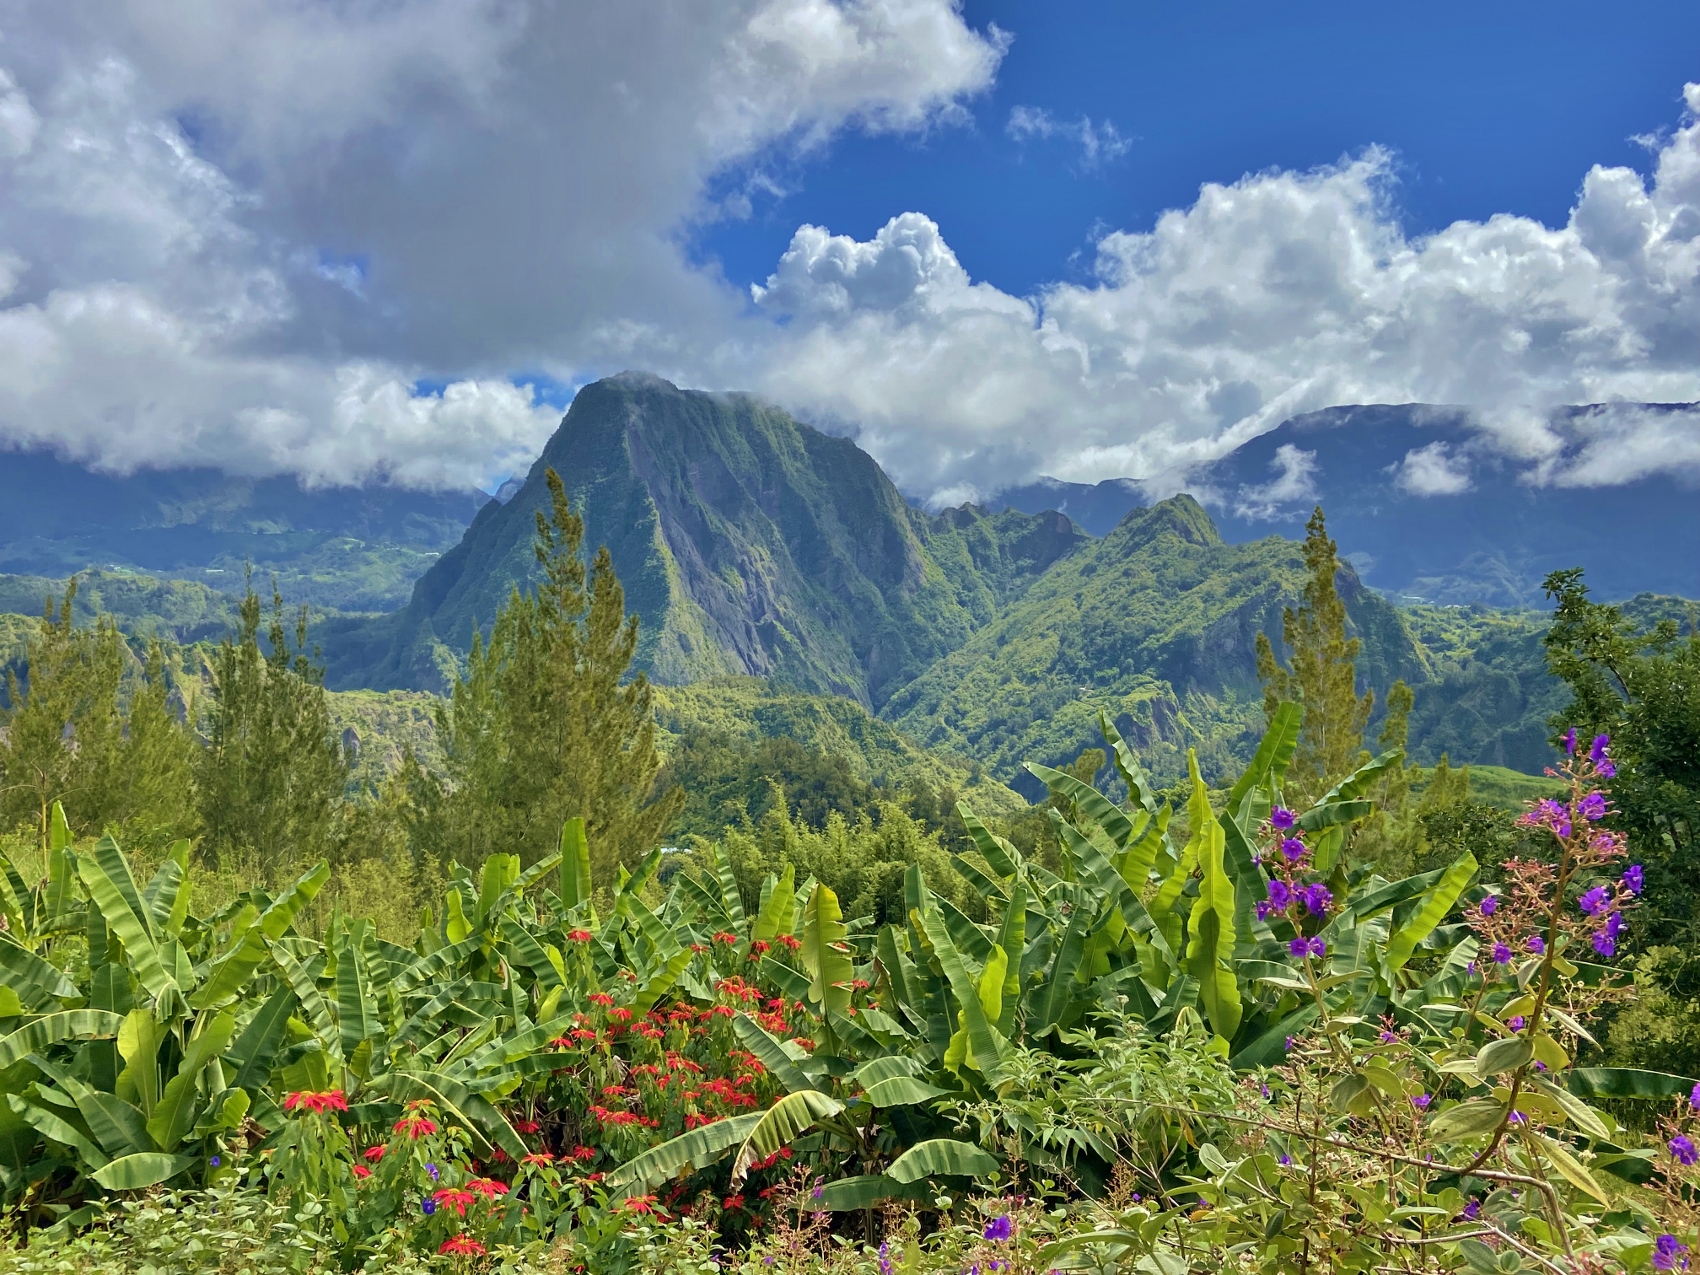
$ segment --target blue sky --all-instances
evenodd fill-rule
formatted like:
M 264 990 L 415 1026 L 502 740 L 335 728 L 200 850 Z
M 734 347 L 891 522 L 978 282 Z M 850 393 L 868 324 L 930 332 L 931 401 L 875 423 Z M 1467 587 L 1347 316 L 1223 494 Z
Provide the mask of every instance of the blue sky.
M 991 92 L 969 103 L 971 128 L 937 127 L 920 136 L 845 136 L 817 157 L 787 166 L 787 196 L 760 200 L 750 220 L 717 224 L 692 245 L 741 284 L 764 279 L 800 221 L 866 240 L 892 215 L 915 208 L 933 217 L 969 273 L 1019 295 L 1090 267 L 1093 227 L 1147 229 L 1158 211 L 1191 204 L 1200 185 L 1270 168 L 1307 170 L 1373 144 L 1392 148 L 1398 163 L 1398 213 L 1413 235 L 1507 211 L 1562 226 L 1586 171 L 1595 163 L 1649 169 L 1649 151 L 1633 139 L 1669 129 L 1681 106 L 1681 85 L 1700 76 L 1700 4 L 1636 1 L 1605 6 L 1564 0 L 1431 1 L 1421 4 L 1195 2 L 1180 4 L 998 1 L 965 5 L 965 17 L 979 28 L 993 22 L 1014 37 Z M 1131 143 L 1124 157 L 1090 167 L 1062 140 L 1017 142 L 1006 134 L 1010 112 L 1020 106 L 1044 108 L 1060 120 L 1110 121 Z
M 334 483 L 491 484 L 531 463 L 580 384 L 631 367 L 696 388 L 752 391 L 825 428 L 855 436 L 909 493 L 954 502 L 1036 478 L 1152 477 L 1199 466 L 1298 413 L 1345 403 L 1428 402 L 1469 408 L 1489 447 L 1523 459 L 1540 482 L 1620 482 L 1657 469 L 1700 469 L 1700 411 L 1652 430 L 1633 404 L 1700 402 L 1700 4 L 1141 4 L 951 0 L 223 0 L 208 6 L 110 0 L 98 7 L 0 0 L 0 446 L 43 447 L 108 469 L 199 463 Z M 1597 421 L 1609 465 L 1580 467 L 1550 423 L 1556 406 L 1622 404 Z

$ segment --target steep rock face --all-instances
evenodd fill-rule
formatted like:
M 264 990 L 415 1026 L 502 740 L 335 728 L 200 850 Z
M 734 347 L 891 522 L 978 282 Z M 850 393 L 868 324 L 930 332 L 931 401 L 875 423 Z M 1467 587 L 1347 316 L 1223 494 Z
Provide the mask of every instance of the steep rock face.
M 936 518 L 910 508 L 877 464 L 849 440 L 828 436 L 749 396 L 681 391 L 656 376 L 627 373 L 584 387 L 519 491 L 482 509 L 462 541 L 421 578 L 406 609 L 378 624 L 348 625 L 328 637 L 338 684 L 441 687 L 475 627 L 486 627 L 511 589 L 532 579 L 534 518 L 548 506 L 544 470 L 554 467 L 586 521 L 586 550 L 607 544 L 641 629 L 640 662 L 658 681 L 679 683 L 728 674 L 772 678 L 809 691 L 841 693 L 873 707 L 969 636 L 1001 604 L 1086 539 L 1061 515 L 987 514 L 967 508 Z

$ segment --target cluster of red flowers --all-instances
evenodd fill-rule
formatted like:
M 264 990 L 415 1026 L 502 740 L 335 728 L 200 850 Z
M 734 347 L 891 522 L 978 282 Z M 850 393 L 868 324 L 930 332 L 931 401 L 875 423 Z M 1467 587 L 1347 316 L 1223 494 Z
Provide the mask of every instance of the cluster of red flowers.
M 438 1125 L 428 1118 L 405 1116 L 394 1125 L 395 1132 L 403 1133 L 411 1140 L 417 1140 L 422 1137 L 438 1132 Z
M 452 1237 L 444 1242 L 438 1252 L 443 1255 L 460 1256 L 484 1256 L 487 1250 L 481 1243 L 461 1233 Z
M 772 1167 L 783 1160 L 790 1160 L 794 1154 L 789 1146 L 784 1146 L 768 1156 L 753 1162 L 749 1166 L 751 1171 L 761 1171 Z
M 285 1111 L 304 1110 L 320 1114 L 332 1111 L 340 1111 L 345 1112 L 349 1110 L 344 1091 L 339 1089 L 321 1092 L 299 1091 L 287 1094 L 283 1104 Z
M 658 1119 L 623 1110 L 615 1111 L 599 1104 L 593 1104 L 589 1109 L 590 1115 L 605 1126 L 638 1126 L 657 1129 L 661 1123 Z

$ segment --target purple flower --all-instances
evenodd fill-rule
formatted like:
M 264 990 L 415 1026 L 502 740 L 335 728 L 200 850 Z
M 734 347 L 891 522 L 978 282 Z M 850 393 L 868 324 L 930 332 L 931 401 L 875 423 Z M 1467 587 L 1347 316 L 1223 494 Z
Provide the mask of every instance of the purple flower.
M 1309 937 L 1299 936 L 1289 942 L 1289 952 L 1296 958 L 1303 958 L 1308 956 L 1321 957 L 1326 954 L 1326 943 L 1319 937 Z M 1289 1036 L 1289 1049 L 1291 1040 Z
M 221 1167 L 221 1158 L 217 1155 L 215 1155 L 210 1158 L 210 1166 L 215 1169 Z
M 1431 1095 L 1425 1092 L 1417 1095 L 1413 1096 L 1411 1100 L 1414 1106 L 1420 1110 L 1426 1110 L 1430 1105 L 1432 1101 Z
M 1685 1255 L 1688 1251 L 1688 1247 L 1678 1242 L 1675 1236 L 1669 1233 L 1663 1233 L 1656 1238 L 1654 1251 L 1653 1264 L 1656 1270 L 1669 1271 L 1680 1269 L 1687 1269 L 1688 1265 Z
M 1383 1030 L 1380 1034 L 1380 1039 L 1382 1043 L 1392 1043 L 1398 1039 L 1396 1033 L 1388 1030 Z
M 1473 975 L 1477 974 L 1477 966 L 1475 961 L 1472 960 L 1467 963 L 1466 969 L 1468 974 Z
M 1496 943 L 1492 950 L 1492 958 L 1498 965 L 1508 965 L 1512 958 L 1511 950 L 1505 943 Z
M 1292 1162 L 1290 1155 L 1283 1153 L 1278 1156 L 1278 1163 L 1282 1166 L 1290 1166 Z
M 1689 1101 L 1691 1106 L 1700 1111 L 1700 1083 L 1697 1083 L 1691 1092 Z
M 1606 800 L 1603 794 L 1598 791 L 1591 791 L 1582 798 L 1579 807 L 1579 812 L 1588 822 L 1596 822 L 1607 815 Z
M 1290 862 L 1296 863 L 1304 857 L 1307 851 L 1303 841 L 1297 838 L 1286 838 L 1281 843 L 1280 848 L 1285 858 Z
M 1292 811 L 1281 807 L 1273 807 L 1270 814 L 1270 823 L 1275 830 L 1285 832 L 1293 828 L 1295 821 L 1295 816 Z
M 1256 916 L 1259 921 L 1265 921 L 1271 913 L 1272 909 L 1270 904 L 1266 901 L 1261 901 L 1256 904 L 1254 909 Z
M 1592 946 L 1598 955 L 1608 958 L 1616 957 L 1616 939 L 1610 934 L 1603 931 L 1593 935 L 1591 942 Z
M 437 1209 L 437 1204 L 435 1200 L 428 1197 L 421 1201 L 421 1208 L 424 1215 L 429 1216 L 435 1213 Z
M 892 1267 L 889 1257 L 889 1241 L 883 1241 L 878 1251 L 878 1263 L 881 1275 L 891 1275 Z
M 1622 877 L 1622 883 L 1625 889 L 1632 895 L 1639 896 L 1644 888 L 1644 870 L 1641 864 L 1631 864 L 1625 870 Z
M 1609 905 L 1609 898 L 1606 889 L 1602 886 L 1595 886 L 1584 893 L 1578 901 L 1578 906 L 1583 913 L 1592 916 L 1596 916 L 1605 910 Z
M 1303 902 L 1308 912 L 1318 916 L 1325 916 L 1332 903 L 1333 897 L 1331 892 L 1324 884 L 1316 883 L 1302 891 Z
M 1669 1139 L 1668 1147 L 1671 1157 L 1684 1166 L 1692 1166 L 1700 1161 L 1700 1149 L 1686 1135 L 1678 1134 Z
M 1525 1113 L 1513 1110 L 1509 1116 L 1509 1122 L 1513 1124 L 1523 1124 L 1527 1123 L 1527 1117 Z
M 1489 895 L 1480 902 L 1480 911 L 1483 916 L 1491 916 L 1497 911 L 1498 905 L 1498 901 L 1495 896 Z
M 1513 1032 L 1519 1032 L 1524 1028 L 1526 1021 L 1522 1015 L 1514 1016 L 1508 1021 L 1508 1025 Z
M 1606 758 L 1610 742 L 1609 735 L 1601 734 L 1595 737 L 1591 745 L 1589 755 L 1592 762 L 1597 765 Z
M 1268 902 L 1272 911 L 1285 911 L 1292 903 L 1292 891 L 1285 881 L 1278 879 L 1271 879 L 1267 884 Z
M 439 1180 L 439 1171 L 437 1167 L 434 1163 L 427 1163 L 426 1169 L 432 1181 L 434 1182 Z
M 1567 755 L 1574 756 L 1576 751 L 1577 739 L 1577 733 L 1575 727 L 1571 727 L 1566 733 L 1563 739 L 1564 747 Z
M 1295 1043 L 1295 1037 L 1289 1035 L 1285 1038 L 1284 1045 L 1284 1051 L 1291 1051 Z
M 1534 1064 L 1537 1072 L 1546 1072 L 1548 1069 L 1546 1064 L 1542 1061 L 1536 1060 Z
M 1546 946 L 1544 940 L 1541 936 L 1535 935 L 1528 939 L 1527 946 L 1529 951 L 1537 955 L 1544 954 Z
M 1562 819 L 1566 814 L 1566 808 L 1559 802 L 1550 798 L 1538 800 L 1536 807 L 1538 813 L 1550 820 Z
M 1007 1215 L 999 1215 L 988 1222 L 984 1230 L 984 1238 L 989 1241 L 1007 1241 L 1012 1233 L 1012 1219 Z
M 1615 778 L 1618 773 L 1614 764 L 1609 758 L 1604 758 L 1596 765 L 1596 773 L 1599 777 L 1607 779 Z
M 1473 1198 L 1467 1202 L 1462 1212 L 1462 1216 L 1469 1220 L 1474 1220 L 1479 1216 L 1480 1210 L 1480 1200 Z

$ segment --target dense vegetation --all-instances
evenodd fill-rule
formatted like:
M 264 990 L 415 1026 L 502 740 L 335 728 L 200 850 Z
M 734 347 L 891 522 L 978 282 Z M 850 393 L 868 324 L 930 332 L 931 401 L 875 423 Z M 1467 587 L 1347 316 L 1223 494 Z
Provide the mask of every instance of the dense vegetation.
M 8 692 L 0 774 L 7 856 L 0 868 L 0 1185 L 23 1247 L 1 1269 L 426 1269 L 500 1262 L 509 1270 L 962 1270 L 1359 1270 L 1673 1269 L 1700 1236 L 1695 1190 L 1687 948 L 1700 639 L 1591 602 L 1576 576 L 1556 576 L 1547 657 L 1570 691 L 1556 772 L 1522 818 L 1471 800 L 1468 771 L 1406 762 L 1419 695 L 1362 654 L 1342 568 L 1319 511 L 1297 559 L 1300 582 L 1245 702 L 1262 720 L 1245 765 L 1184 750 L 1179 784 L 1153 778 L 1143 745 L 1102 712 L 1095 747 L 1062 766 L 1026 765 L 1041 802 L 1026 807 L 972 764 L 927 754 L 869 715 L 734 681 L 660 696 L 632 668 L 642 640 L 607 552 L 585 562 L 583 521 L 549 472 L 549 505 L 531 511 L 538 586 L 509 594 L 432 724 L 390 767 L 366 769 L 310 654 L 307 616 L 247 594 L 229 636 L 197 666 L 161 641 L 136 649 L 110 619 L 79 627 L 68 595 L 33 626 Z M 1196 522 L 1148 537 L 1173 570 L 1218 551 Z M 1661 1053 L 1632 1043 L 1649 1004 L 1662 1015 Z

